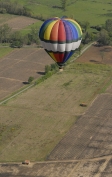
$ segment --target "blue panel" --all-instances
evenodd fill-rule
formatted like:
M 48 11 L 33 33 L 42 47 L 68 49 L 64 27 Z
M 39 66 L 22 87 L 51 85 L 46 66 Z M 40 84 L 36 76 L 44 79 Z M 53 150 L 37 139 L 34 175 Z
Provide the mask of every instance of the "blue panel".
M 75 52 L 76 51 L 71 51 L 69 52 L 65 52 L 65 55 L 63 63 L 65 63 Z
M 67 21 L 63 21 L 64 27 L 65 27 L 66 35 L 66 42 L 71 42 L 73 40 L 72 31 L 69 24 L 68 25 Z
M 74 25 L 70 22 L 68 22 L 69 25 L 72 30 L 73 40 L 73 41 L 77 41 L 78 39 L 78 34 L 77 30 Z

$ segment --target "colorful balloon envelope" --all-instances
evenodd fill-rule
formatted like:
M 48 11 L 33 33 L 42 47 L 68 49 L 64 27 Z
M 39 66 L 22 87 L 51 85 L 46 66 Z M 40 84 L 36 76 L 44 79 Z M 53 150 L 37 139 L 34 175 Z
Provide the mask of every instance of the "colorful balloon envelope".
M 39 32 L 39 36 L 42 45 L 45 50 L 56 63 L 60 66 L 62 66 L 74 53 L 76 49 L 78 49 L 81 43 L 82 35 L 82 31 L 80 26 L 75 20 L 68 18 L 62 18 L 54 17 L 56 18 L 52 18 L 45 21 L 41 27 Z

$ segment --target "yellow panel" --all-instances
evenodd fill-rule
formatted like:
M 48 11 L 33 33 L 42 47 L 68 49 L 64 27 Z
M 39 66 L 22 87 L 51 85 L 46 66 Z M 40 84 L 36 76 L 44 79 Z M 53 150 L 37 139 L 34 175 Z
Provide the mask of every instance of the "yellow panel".
M 49 54 L 54 61 L 57 62 L 55 58 L 53 53 L 51 52 L 49 52 Z
M 54 25 L 58 20 L 51 22 L 47 28 L 44 34 L 44 38 L 45 40 L 49 40 L 50 39 L 50 35 L 52 28 Z

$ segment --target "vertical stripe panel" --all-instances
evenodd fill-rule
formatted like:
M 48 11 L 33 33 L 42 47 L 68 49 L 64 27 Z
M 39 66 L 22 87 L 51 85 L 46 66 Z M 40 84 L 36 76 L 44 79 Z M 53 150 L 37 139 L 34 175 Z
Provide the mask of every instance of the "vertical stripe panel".
M 59 22 L 61 21 L 58 20 L 54 25 L 52 28 L 50 36 L 50 40 L 53 41 L 54 41 L 58 42 L 58 36 Z
M 58 32 L 58 42 L 65 42 L 66 40 L 66 34 L 63 22 L 60 20 Z
M 50 40 L 50 35 L 52 28 L 57 21 L 54 21 L 50 23 L 45 31 L 44 36 L 45 41 L 46 40 Z

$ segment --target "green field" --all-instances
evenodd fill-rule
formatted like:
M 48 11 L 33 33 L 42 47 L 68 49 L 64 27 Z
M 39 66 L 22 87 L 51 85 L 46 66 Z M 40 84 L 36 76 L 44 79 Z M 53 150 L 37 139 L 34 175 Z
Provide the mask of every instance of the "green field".
M 0 49 L 0 58 L 1 58 L 7 55 L 15 49 L 9 47 L 5 47 L 1 46 Z
M 55 1 L 51 0 L 21 0 L 18 2 L 28 7 L 32 11 L 33 15 L 41 15 L 45 17 L 48 17 L 57 16 L 61 17 L 65 15 L 69 17 L 71 17 L 79 21 L 80 22 L 88 21 L 91 25 L 95 25 L 104 24 L 107 19 L 112 18 L 111 5 L 111 1 L 109 0 L 88 0 L 68 0 L 66 11 L 64 11 L 59 7 L 61 7 L 61 1 L 59 0 Z M 56 6 L 60 8 L 54 8 L 53 8 L 53 6 Z M 16 0 L 11 0 L 14 1 Z
M 104 87 L 106 89 L 107 85 L 111 84 L 112 66 L 97 64 L 91 64 L 71 63 L 65 67 L 63 72 L 59 72 L 38 85 L 37 85 L 18 96 L 0 106 L 0 161 L 22 161 L 26 159 L 30 159 L 32 161 L 36 161 L 45 160 L 47 156 L 51 151 L 68 131 L 70 128 L 80 116 L 89 106 L 98 93 L 102 93 Z M 86 103 L 88 107 L 81 107 L 79 103 Z
M 31 29 L 34 28 L 38 30 L 39 32 L 40 26 L 41 26 L 43 22 L 39 20 L 37 20 L 39 21 L 35 23 L 30 25 L 25 28 L 21 29 L 20 31 L 22 35 L 25 35 L 31 32 Z

